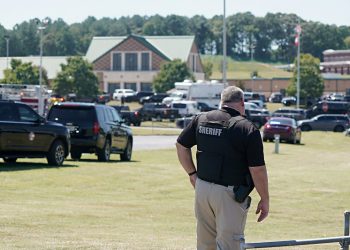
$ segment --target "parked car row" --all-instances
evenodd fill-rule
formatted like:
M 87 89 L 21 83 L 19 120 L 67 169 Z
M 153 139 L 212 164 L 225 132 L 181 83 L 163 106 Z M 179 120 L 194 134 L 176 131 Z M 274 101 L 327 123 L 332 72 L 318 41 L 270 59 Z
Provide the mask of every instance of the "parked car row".
M 62 165 L 69 152 L 72 160 L 79 160 L 83 153 L 91 153 L 96 154 L 99 161 L 109 161 L 112 153 L 119 154 L 122 161 L 128 161 L 131 159 L 133 143 L 133 136 L 130 128 L 123 121 L 115 109 L 111 106 L 92 103 L 64 102 L 54 104 L 49 111 L 46 119 L 40 116 L 29 106 L 19 102 L 11 101 L 0 101 L 0 131 L 1 135 L 0 152 L 0 156 L 8 163 L 16 162 L 17 158 L 29 158 L 46 157 L 49 165 L 58 166 Z

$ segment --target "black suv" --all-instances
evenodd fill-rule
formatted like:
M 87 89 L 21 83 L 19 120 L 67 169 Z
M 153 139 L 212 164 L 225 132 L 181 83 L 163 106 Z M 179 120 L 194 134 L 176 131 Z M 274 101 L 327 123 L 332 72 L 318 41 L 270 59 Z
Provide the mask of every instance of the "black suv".
M 17 158 L 31 158 L 46 157 L 49 165 L 58 166 L 62 165 L 70 150 L 70 136 L 67 128 L 57 123 L 47 121 L 36 113 L 31 107 L 23 103 L 11 101 L 0 101 L 0 157 L 2 157 L 5 163 L 12 163 L 16 162 Z
M 154 94 L 149 96 L 145 96 L 139 99 L 139 103 L 141 104 L 155 102 L 162 102 L 162 101 L 164 98 L 169 96 L 168 94 L 164 93 L 156 93 Z
M 62 102 L 64 103 L 58 103 L 52 106 L 48 114 L 48 120 L 60 123 L 64 125 L 69 129 L 71 136 L 71 149 L 70 153 L 73 160 L 79 160 L 83 153 L 95 153 L 97 156 L 99 161 L 109 161 L 111 152 L 119 154 L 122 161 L 127 161 L 131 160 L 133 142 L 133 138 L 131 130 L 122 120 L 115 109 L 107 105 L 90 103 Z
M 311 118 L 317 115 L 324 114 L 344 114 L 349 115 L 350 113 L 350 103 L 341 101 L 320 101 L 314 105 L 309 109 L 306 112 L 307 118 Z

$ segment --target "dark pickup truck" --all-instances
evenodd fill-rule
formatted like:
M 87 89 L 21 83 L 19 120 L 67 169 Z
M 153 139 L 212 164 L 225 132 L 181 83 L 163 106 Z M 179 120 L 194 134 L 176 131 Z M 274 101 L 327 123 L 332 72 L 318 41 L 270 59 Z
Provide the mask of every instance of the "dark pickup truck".
M 257 128 L 260 128 L 270 119 L 271 115 L 269 111 L 265 109 L 252 109 L 250 110 L 245 110 L 245 112 L 247 119 L 254 123 Z
M 121 117 L 127 125 L 131 125 L 131 124 L 135 126 L 140 126 L 142 121 L 141 116 L 139 111 L 130 111 L 130 110 L 129 106 L 124 105 L 120 106 L 116 105 L 110 105 L 114 108 L 115 108 L 120 115 Z
M 180 117 L 178 110 L 176 109 L 169 108 L 166 104 L 160 103 L 144 103 L 144 104 L 141 108 L 137 109 L 141 116 L 143 121 L 149 121 L 153 119 L 156 119 L 157 121 L 161 121 L 164 119 L 168 119 L 173 122 L 176 118 Z

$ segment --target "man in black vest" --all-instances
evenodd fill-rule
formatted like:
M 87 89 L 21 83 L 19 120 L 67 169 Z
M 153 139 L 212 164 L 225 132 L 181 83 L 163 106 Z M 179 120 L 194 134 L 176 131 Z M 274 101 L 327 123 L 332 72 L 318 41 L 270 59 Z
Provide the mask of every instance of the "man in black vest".
M 264 160 L 263 147 L 260 132 L 251 122 L 244 118 L 244 93 L 239 87 L 229 86 L 222 91 L 221 98 L 221 109 L 198 114 L 182 132 L 176 142 L 178 156 L 180 163 L 189 176 L 190 181 L 195 189 L 195 212 L 197 220 L 197 250 L 204 250 L 218 249 L 225 250 L 240 250 L 240 242 L 244 237 L 244 231 L 247 214 L 251 200 L 249 193 L 255 187 L 261 199 L 257 206 L 256 214 L 259 214 L 258 223 L 268 217 L 269 207 L 268 178 Z M 192 159 L 191 148 L 197 144 L 196 158 L 197 162 L 197 169 Z

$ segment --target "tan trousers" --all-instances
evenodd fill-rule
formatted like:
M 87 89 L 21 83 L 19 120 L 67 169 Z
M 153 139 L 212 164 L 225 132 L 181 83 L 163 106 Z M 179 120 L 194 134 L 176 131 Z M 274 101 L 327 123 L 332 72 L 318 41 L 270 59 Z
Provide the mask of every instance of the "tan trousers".
M 197 178 L 195 188 L 195 210 L 197 221 L 197 250 L 240 250 L 240 239 L 244 237 L 244 231 L 248 209 L 250 204 L 250 197 L 246 199 L 243 203 L 239 203 L 234 200 L 233 187 L 227 187 L 207 182 Z

